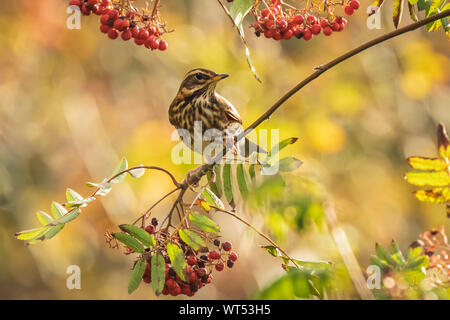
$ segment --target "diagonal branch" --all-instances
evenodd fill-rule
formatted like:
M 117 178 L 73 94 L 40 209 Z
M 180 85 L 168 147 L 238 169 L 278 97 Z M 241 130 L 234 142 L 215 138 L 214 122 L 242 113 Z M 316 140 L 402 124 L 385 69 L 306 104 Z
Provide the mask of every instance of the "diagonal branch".
M 450 16 L 450 8 L 442 12 L 383 35 L 367 42 L 347 52 L 324 65 L 321 65 L 315 68 L 316 71 L 303 80 L 283 96 L 245 130 L 237 136 L 237 142 L 242 139 L 267 119 L 290 98 L 301 89 L 327 71 L 335 66 L 348 59 L 378 44 L 403 34 L 417 29 L 431 22 Z M 190 174 L 182 183 L 182 187 L 186 188 L 190 185 L 194 185 L 198 183 L 203 176 L 214 167 L 214 164 L 219 163 L 228 150 L 225 147 L 223 152 L 218 154 L 210 164 L 204 164 L 193 170 Z

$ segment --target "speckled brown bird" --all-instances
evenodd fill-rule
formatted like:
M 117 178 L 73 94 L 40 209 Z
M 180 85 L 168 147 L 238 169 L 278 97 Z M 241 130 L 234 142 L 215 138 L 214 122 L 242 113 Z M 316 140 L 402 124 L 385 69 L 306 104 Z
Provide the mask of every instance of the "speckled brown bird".
M 239 114 L 233 105 L 226 99 L 216 92 L 216 86 L 219 81 L 229 76 L 226 74 L 219 74 L 207 69 L 198 68 L 190 71 L 186 74 L 181 84 L 177 94 L 169 108 L 169 119 L 171 124 L 178 129 L 186 129 L 191 135 L 191 140 L 194 133 L 194 121 L 202 121 L 202 133 L 209 129 L 218 129 L 224 134 L 225 130 L 229 129 L 239 133 L 243 130 L 242 121 Z M 261 153 L 268 153 L 263 149 L 246 138 L 244 139 L 237 149 L 242 156 L 249 157 L 249 150 L 253 150 Z M 190 147 L 195 151 L 193 144 L 191 141 Z M 201 148 L 205 149 L 205 143 Z

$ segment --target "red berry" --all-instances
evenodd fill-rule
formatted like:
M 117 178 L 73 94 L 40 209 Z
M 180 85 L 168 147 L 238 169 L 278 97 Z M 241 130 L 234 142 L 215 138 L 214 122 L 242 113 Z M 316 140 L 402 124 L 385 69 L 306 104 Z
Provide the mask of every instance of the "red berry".
M 281 40 L 282 38 L 282 36 L 279 30 L 276 30 L 273 37 L 275 40 Z
M 163 51 L 167 49 L 168 47 L 168 43 L 165 41 L 163 40 L 159 42 L 159 50 Z
M 176 296 L 180 294 L 181 293 L 181 289 L 179 285 L 176 282 L 174 286 L 175 287 L 169 288 L 169 294 L 173 296 Z
M 115 20 L 113 24 L 113 27 L 117 29 L 118 30 L 120 30 L 122 26 L 122 19 L 119 18 Z
M 112 20 L 113 18 L 114 20 L 118 18 L 119 14 L 119 12 L 115 9 L 111 10 L 110 10 L 108 14 Z
M 132 35 L 131 31 L 130 30 L 126 30 L 121 33 L 121 38 L 125 41 L 127 41 L 131 39 Z
M 141 29 L 139 33 L 139 39 L 144 40 L 144 41 L 148 38 L 149 34 L 147 30 L 143 29 Z
M 349 16 L 351 16 L 354 12 L 353 6 L 352 8 L 350 5 L 347 5 L 344 10 L 345 13 Z
M 227 251 L 231 251 L 232 247 L 232 246 L 231 242 L 227 241 L 223 243 L 222 242 L 222 246 L 223 250 Z M 291 32 L 292 34 L 292 31 Z
M 267 29 L 271 29 L 274 28 L 275 24 L 276 23 L 272 20 L 268 20 L 265 22 L 265 26 Z
M 269 9 L 266 8 L 261 11 L 261 14 L 263 17 L 267 17 L 270 13 Z
M 108 37 L 111 39 L 116 39 L 118 37 L 119 33 L 116 29 L 112 28 L 110 28 L 108 32 Z
M 341 22 L 339 22 L 339 24 L 343 24 L 345 26 L 347 23 L 347 19 L 343 17 L 341 17 Z
M 221 271 L 224 270 L 225 266 L 223 263 L 218 263 L 215 267 L 215 268 L 217 271 Z
M 125 19 L 121 21 L 123 22 L 122 23 L 121 25 L 122 29 L 126 29 L 129 28 L 130 24 L 130 21 L 126 19 Z
M 323 33 L 327 36 L 331 35 L 333 31 L 329 26 L 327 26 L 323 28 Z
M 92 6 L 96 4 L 97 4 L 98 1 L 96 0 L 88 0 L 87 3 Z
M 208 257 L 211 261 L 212 260 L 220 259 L 220 253 L 218 251 L 212 250 L 214 251 L 210 251 L 208 255 Z
M 80 0 L 72 0 L 69 2 L 69 6 L 78 6 L 78 8 L 81 4 Z
M 357 10 L 359 8 L 360 4 L 358 0 L 352 0 L 349 5 L 355 10 Z
M 333 31 L 340 31 L 340 27 L 339 23 L 335 22 L 331 24 L 331 27 Z
M 197 264 L 197 258 L 194 256 L 189 256 L 187 259 L 187 264 L 191 266 Z
M 145 229 L 145 231 L 149 232 L 147 233 L 154 234 L 155 232 L 155 227 L 152 225 L 148 225 Z M 143 43 L 139 44 L 140 45 Z M 128 29 L 127 31 L 129 31 Z
M 145 40 L 140 39 L 136 38 L 134 40 L 135 44 L 139 45 L 139 46 L 144 44 Z
M 319 24 L 315 24 L 309 28 L 312 33 L 312 34 L 316 35 L 320 33 L 321 32 L 321 28 Z
M 195 272 L 191 272 L 189 275 L 189 282 L 192 283 L 196 281 L 197 281 L 197 274 Z
M 100 27 L 100 31 L 103 33 L 108 33 L 108 32 L 110 28 L 108 25 L 103 25 L 103 23 Z
M 292 30 L 286 30 L 283 34 L 283 38 L 284 40 L 288 40 L 291 39 L 294 34 Z
M 286 29 L 288 26 L 288 22 L 285 20 L 278 20 L 277 23 L 277 27 L 281 29 L 282 30 Z
M 131 30 L 133 38 L 139 37 L 139 33 L 140 33 L 139 27 L 135 26 L 137 27 L 132 28 Z
M 323 28 L 327 27 L 328 25 L 329 27 L 329 23 L 327 19 L 322 19 L 320 22 L 320 26 Z
M 297 24 L 302 24 L 304 20 L 303 16 L 301 15 L 297 15 L 293 17 L 293 22 Z
M 165 284 L 168 288 L 169 290 L 177 286 L 178 286 L 178 285 L 175 280 L 171 279 L 167 279 L 165 283 Z
M 100 20 L 101 24 L 105 24 L 104 25 L 108 24 L 109 19 L 110 19 L 109 15 L 105 14 L 101 16 Z
M 303 33 L 303 38 L 308 41 L 308 40 L 312 39 L 313 35 L 311 31 L 309 30 L 305 30 L 304 35 Z
M 316 23 L 317 22 L 317 18 L 315 16 L 309 15 L 306 19 L 308 23 L 308 24 L 312 25 Z
M 238 259 L 238 257 L 237 253 L 233 252 L 231 252 L 229 256 L 229 259 L 234 262 Z M 309 33 L 311 37 L 309 38 L 312 38 L 312 34 L 309 31 L 310 30 L 306 30 L 304 36 L 309 32 Z M 308 40 L 310 39 L 306 39 L 304 40 Z

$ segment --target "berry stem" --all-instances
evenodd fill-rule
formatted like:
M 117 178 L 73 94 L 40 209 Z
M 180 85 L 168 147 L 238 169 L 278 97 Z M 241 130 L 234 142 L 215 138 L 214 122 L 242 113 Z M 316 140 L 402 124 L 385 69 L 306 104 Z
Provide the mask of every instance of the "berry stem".
M 262 232 L 257 229 L 247 221 L 245 219 L 234 213 L 220 208 L 213 205 L 209 205 L 218 211 L 222 212 L 234 217 L 235 218 L 246 225 L 253 230 L 259 235 L 265 239 L 281 252 L 288 259 L 294 264 L 296 268 L 301 269 L 302 267 L 297 264 L 293 258 L 292 258 L 279 246 L 269 237 Z

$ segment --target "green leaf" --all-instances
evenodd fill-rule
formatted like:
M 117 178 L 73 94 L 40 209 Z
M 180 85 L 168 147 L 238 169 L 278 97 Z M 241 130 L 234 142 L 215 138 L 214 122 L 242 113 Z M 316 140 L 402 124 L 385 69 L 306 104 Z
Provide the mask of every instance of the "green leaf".
M 120 182 L 125 178 L 126 174 L 127 173 L 124 173 L 112 179 L 111 178 L 113 177 L 119 173 L 127 169 L 128 167 L 128 163 L 126 159 L 124 157 L 114 171 L 110 178 L 111 180 L 110 183 L 116 184 Z
M 397 28 L 401 20 L 403 11 L 403 6 L 404 0 L 394 0 L 393 16 L 393 20 L 395 28 Z
M 143 229 L 138 227 L 134 225 L 127 224 L 123 224 L 118 227 L 123 231 L 129 234 L 141 242 L 146 246 L 150 248 L 154 246 L 156 242 L 153 236 Z
M 407 162 L 413 169 L 422 170 L 429 170 L 440 171 L 445 170 L 448 166 L 444 160 L 434 158 L 430 158 L 414 156 L 412 157 L 407 158 Z
M 77 201 L 73 201 L 65 203 L 64 206 L 68 208 L 74 208 L 83 207 L 87 206 L 87 204 L 95 200 L 96 198 L 93 196 Z
M 266 161 L 270 161 L 270 158 L 271 159 L 283 149 L 288 146 L 288 145 L 293 144 L 298 141 L 298 138 L 296 137 L 293 137 L 283 140 L 272 148 L 269 153 L 268 156 L 268 160 Z
M 59 231 L 61 231 L 64 226 L 65 225 L 60 225 L 52 227 L 45 228 L 45 229 L 42 233 L 31 239 L 24 244 L 29 245 L 35 244 L 41 242 L 45 240 L 48 240 L 55 236 Z
M 208 204 L 213 205 L 222 209 L 224 209 L 224 206 L 222 202 L 216 195 L 213 191 L 206 187 L 205 187 L 202 193 L 205 199 Z
M 391 244 L 391 248 L 392 256 L 398 263 L 403 264 L 405 263 L 405 259 L 397 243 L 393 240 L 392 240 Z
M 439 204 L 444 203 L 450 202 L 450 188 L 435 188 L 431 190 L 418 190 L 414 192 L 415 197 L 420 201 L 424 202 L 437 203 Z
M 407 259 L 408 261 L 415 260 L 422 255 L 422 247 L 419 246 L 419 247 L 412 248 L 412 247 L 409 248 L 408 253 Z
M 249 173 L 250 179 L 254 182 L 256 178 L 255 166 L 256 166 L 255 164 L 251 164 L 249 167 Z
M 237 183 L 243 199 L 247 199 L 249 193 L 248 186 L 249 183 L 248 178 L 244 170 L 244 166 L 241 163 L 237 165 L 237 170 L 236 174 L 237 178 Z
M 107 182 L 106 178 L 102 183 L 95 183 L 89 182 L 88 181 L 87 186 L 91 187 L 95 187 L 98 188 L 98 189 L 95 194 L 101 196 L 105 196 L 111 191 L 112 187 L 111 183 Z
M 39 221 L 43 226 L 45 226 L 53 221 L 53 218 L 49 215 L 46 213 L 42 211 L 38 211 L 36 214 Z
M 194 250 L 198 250 L 200 247 L 204 247 L 205 243 L 201 237 L 197 234 L 187 229 L 180 229 L 179 231 L 179 235 L 182 240 L 189 246 Z
M 436 172 L 408 172 L 406 175 L 406 180 L 411 184 L 419 186 L 423 186 L 428 185 L 437 187 L 441 187 L 446 186 L 450 184 L 450 178 L 449 174 L 445 171 L 438 171 Z
M 385 262 L 386 261 L 380 259 L 378 256 L 374 255 L 372 255 L 370 259 L 370 263 L 371 265 L 375 265 L 379 267 L 380 267 L 381 270 L 385 270 L 391 267 Z
M 233 19 L 233 23 L 239 34 L 241 41 L 244 46 L 248 64 L 253 74 L 257 81 L 261 82 L 261 81 L 252 63 L 250 56 L 250 50 L 249 50 L 245 39 L 245 35 L 242 23 L 245 17 L 249 12 L 254 4 L 254 0 L 234 0 L 229 11 L 225 8 L 226 13 Z
M 113 236 L 115 238 L 122 243 L 134 251 L 138 253 L 142 253 L 144 252 L 144 248 L 140 242 L 133 237 L 126 233 L 120 232 L 118 233 L 114 233 Z
M 134 178 L 138 178 L 142 177 L 145 173 L 145 168 L 138 168 L 134 169 L 127 172 Z M 142 166 L 143 166 L 143 164 L 139 165 Z
M 395 267 L 399 264 L 397 262 L 385 248 L 381 245 L 377 243 L 376 246 L 376 252 L 379 258 L 386 261 L 388 264 L 394 267 Z
M 265 249 L 268 253 L 275 257 L 279 257 L 280 256 L 280 252 L 279 252 L 278 248 L 277 248 L 273 246 L 269 245 L 267 246 L 261 246 L 261 248 Z
M 159 253 L 158 253 L 154 255 L 153 256 L 151 260 L 151 275 L 152 287 L 156 295 L 159 296 L 164 288 L 165 278 L 165 264 L 164 257 Z
M 300 167 L 303 163 L 302 161 L 296 158 L 292 157 L 285 157 L 287 158 L 282 158 L 278 163 L 279 171 L 282 172 L 290 172 L 295 170 Z
M 51 212 L 54 218 L 57 219 L 58 219 L 67 214 L 68 211 L 60 204 L 56 202 L 52 202 L 51 207 Z
M 195 227 L 196 227 L 204 231 L 215 234 L 219 232 L 220 230 L 219 226 L 210 219 L 207 217 L 201 214 L 197 213 L 194 213 L 189 215 L 189 219 Z
M 175 271 L 182 280 L 185 281 L 185 276 L 183 272 L 183 269 L 187 267 L 187 265 L 183 252 L 176 244 L 170 243 L 167 246 L 167 253 L 170 259 L 172 266 L 173 267 Z
M 68 223 L 78 217 L 78 216 L 81 212 L 82 211 L 78 208 L 76 208 L 69 211 L 63 216 L 53 221 L 48 225 L 51 226 L 55 226 Z
M 75 202 L 83 200 L 84 198 L 79 194 L 72 189 L 71 188 L 67 188 L 66 192 L 66 196 L 67 202 Z
M 231 168 L 231 164 L 224 164 L 223 171 L 223 178 L 224 192 L 227 200 L 230 204 L 234 199 L 234 189 L 232 173 Z
M 142 280 L 143 275 L 145 271 L 147 262 L 144 260 L 139 260 L 135 265 L 130 278 L 128 285 L 128 293 L 130 294 L 136 290 L 139 286 Z
M 48 230 L 48 227 L 40 227 L 42 228 L 38 228 L 26 230 L 15 233 L 15 237 L 20 240 L 31 240 L 37 237 L 42 234 L 47 230 Z

